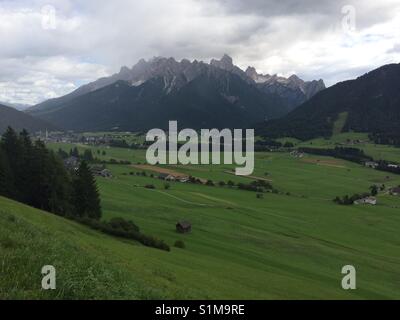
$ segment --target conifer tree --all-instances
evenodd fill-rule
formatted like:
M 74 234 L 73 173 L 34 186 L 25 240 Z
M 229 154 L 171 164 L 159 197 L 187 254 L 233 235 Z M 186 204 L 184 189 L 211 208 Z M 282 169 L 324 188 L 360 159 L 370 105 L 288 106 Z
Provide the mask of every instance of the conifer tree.
M 12 188 L 13 190 L 13 180 L 10 168 L 9 167 L 7 159 L 4 152 L 3 153 L 2 149 L 0 145 L 0 194 L 1 196 L 10 197 L 10 192 Z
M 74 182 L 74 193 L 75 215 L 81 217 L 87 217 L 93 219 L 99 220 L 101 217 L 101 210 L 99 193 L 97 188 L 96 181 L 89 167 L 85 161 L 82 161 L 76 175 Z

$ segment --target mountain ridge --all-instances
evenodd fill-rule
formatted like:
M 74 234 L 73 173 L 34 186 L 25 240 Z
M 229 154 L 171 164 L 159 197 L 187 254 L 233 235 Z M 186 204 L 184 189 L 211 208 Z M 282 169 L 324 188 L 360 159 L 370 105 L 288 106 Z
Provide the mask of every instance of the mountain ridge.
M 42 130 L 55 130 L 56 128 L 55 126 L 47 122 L 40 119 L 35 118 L 23 112 L 17 110 L 11 107 L 0 104 L 0 133 L 3 133 L 9 126 L 13 128 L 18 131 L 25 129 L 30 132 L 34 132 Z
M 125 66 L 121 67 L 120 71 L 109 77 L 102 78 L 80 87 L 76 90 L 64 96 L 57 98 L 48 100 L 29 108 L 27 112 L 33 115 L 39 115 L 83 95 L 105 87 L 121 80 L 126 81 L 133 86 L 138 86 L 153 78 L 164 77 L 166 84 L 167 93 L 178 90 L 191 81 L 208 70 L 213 69 L 224 70 L 239 76 L 246 82 L 255 86 L 268 95 L 278 95 L 286 105 L 286 109 L 290 111 L 320 90 L 325 88 L 323 81 L 306 82 L 296 77 L 296 81 L 276 76 L 270 76 L 268 84 L 257 83 L 250 75 L 233 64 L 232 58 L 225 54 L 221 60 L 212 59 L 209 64 L 201 61 L 184 59 L 177 61 L 173 58 L 156 57 L 148 61 L 142 59 L 136 64 L 131 69 Z M 313 90 L 309 90 L 310 83 L 318 83 Z M 286 83 L 277 83 L 282 79 L 287 79 Z
M 332 135 L 334 126 L 340 115 L 345 116 L 343 125 L 340 129 L 341 133 L 352 131 L 359 132 L 393 134 L 400 135 L 400 64 L 388 64 L 367 73 L 353 80 L 344 81 L 316 94 L 315 96 L 281 119 L 270 121 L 259 126 L 258 131 L 261 135 L 273 138 L 285 136 L 295 137 L 304 140 L 320 137 L 328 137 Z

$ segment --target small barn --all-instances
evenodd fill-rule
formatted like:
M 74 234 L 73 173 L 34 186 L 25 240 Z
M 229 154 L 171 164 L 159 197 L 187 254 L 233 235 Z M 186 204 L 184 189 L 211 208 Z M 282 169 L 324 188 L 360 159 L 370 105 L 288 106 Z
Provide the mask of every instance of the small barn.
M 179 233 L 185 234 L 186 233 L 190 233 L 192 230 L 192 226 L 190 222 L 185 221 L 181 221 L 176 224 L 176 231 Z

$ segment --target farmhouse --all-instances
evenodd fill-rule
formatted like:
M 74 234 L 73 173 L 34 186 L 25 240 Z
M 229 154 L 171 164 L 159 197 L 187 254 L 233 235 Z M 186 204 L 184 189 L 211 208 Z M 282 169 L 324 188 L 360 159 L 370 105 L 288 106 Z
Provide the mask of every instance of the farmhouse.
M 167 181 L 175 181 L 176 179 L 176 177 L 170 174 L 164 173 L 160 173 L 159 175 L 159 179 Z
M 398 196 L 400 196 L 400 185 L 399 187 L 395 187 L 390 189 L 390 191 L 389 191 L 391 195 Z
M 64 160 L 64 166 L 69 170 L 77 170 L 79 166 L 79 159 L 77 157 L 73 156 L 70 157 Z
M 302 158 L 304 157 L 304 153 L 300 152 L 296 150 L 291 152 L 290 151 L 290 155 L 293 157 L 298 158 Z
M 363 204 L 376 205 L 377 203 L 377 199 L 374 197 L 367 197 L 365 198 L 364 198 L 354 201 L 354 204 Z
M 182 183 L 185 183 L 189 181 L 189 177 L 187 176 L 178 176 L 171 174 L 164 173 L 160 173 L 158 177 L 159 177 L 159 179 L 167 181 L 178 181 Z
M 365 166 L 371 168 L 375 169 L 380 165 L 376 162 L 368 161 L 366 163 L 365 161 Z
M 192 229 L 192 226 L 190 222 L 185 221 L 181 221 L 176 224 L 176 231 L 179 233 L 185 234 L 186 233 L 190 233 Z
M 189 181 L 189 177 L 187 176 L 182 176 L 184 177 L 179 177 L 179 182 L 184 183 L 188 182 Z
M 103 166 L 93 166 L 91 169 L 92 173 L 96 176 L 100 176 L 106 178 L 111 178 L 113 177 L 111 172 Z

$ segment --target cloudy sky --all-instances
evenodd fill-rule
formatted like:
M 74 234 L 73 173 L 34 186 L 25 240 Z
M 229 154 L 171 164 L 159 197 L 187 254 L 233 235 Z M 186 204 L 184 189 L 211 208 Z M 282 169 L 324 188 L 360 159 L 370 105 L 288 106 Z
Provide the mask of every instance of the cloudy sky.
M 400 0 L 338 0 L 334 1 L 324 0 L 160 0 L 87 0 L 83 1 L 71 0 L 0 0 L 0 101 L 32 104 L 68 93 L 83 84 L 118 71 L 122 65 L 131 66 L 141 58 L 150 58 L 156 56 L 196 59 L 207 61 L 214 57 L 220 57 L 225 53 L 229 54 L 240 67 L 254 66 L 260 72 L 288 76 L 295 73 L 306 80 L 323 78 L 327 85 L 356 77 L 383 64 L 400 62 Z

